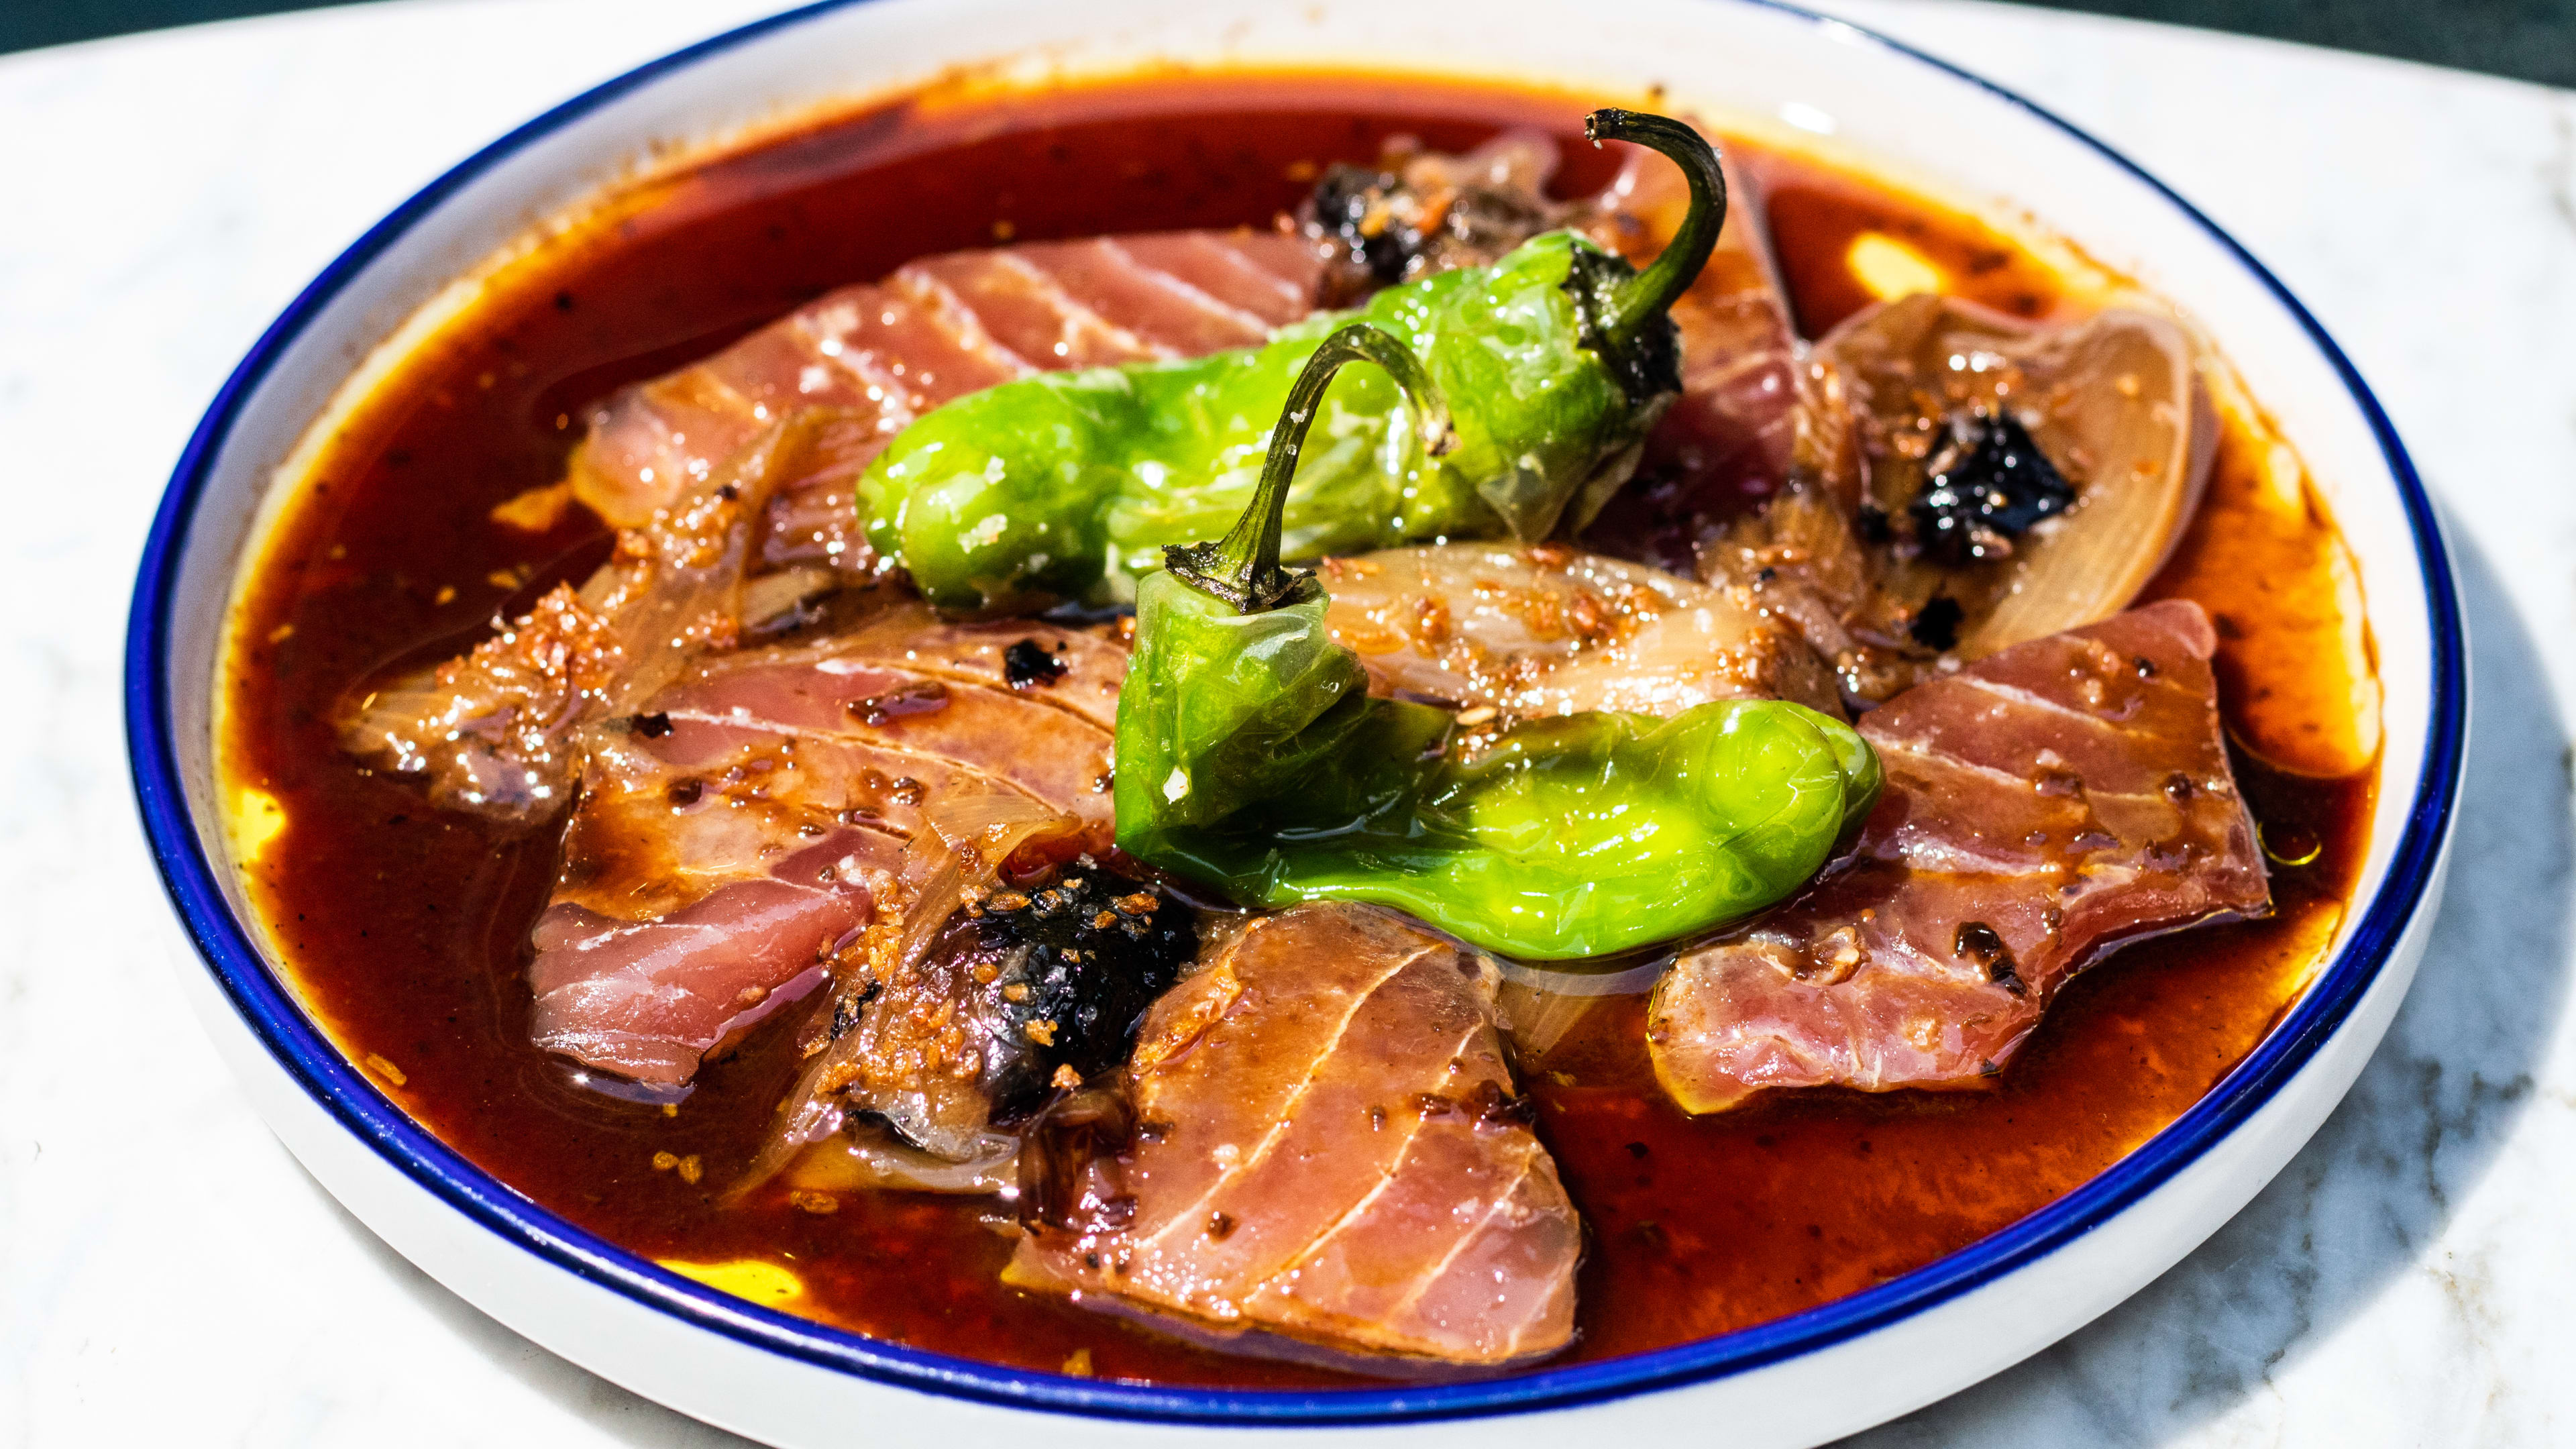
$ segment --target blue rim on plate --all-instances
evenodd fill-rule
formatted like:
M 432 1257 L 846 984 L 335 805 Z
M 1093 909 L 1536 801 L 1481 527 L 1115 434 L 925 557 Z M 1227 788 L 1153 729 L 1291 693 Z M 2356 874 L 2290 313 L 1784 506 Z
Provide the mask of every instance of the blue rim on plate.
M 673 52 L 553 108 L 479 151 L 396 208 L 328 266 L 271 325 L 225 383 L 188 442 L 147 538 L 129 617 L 124 686 L 130 764 L 141 818 L 158 870 L 195 946 L 234 1007 L 300 1087 L 409 1178 L 478 1224 L 563 1270 L 749 1346 L 884 1382 L 1002 1405 L 1171 1423 L 1368 1424 L 1562 1408 L 1730 1375 L 1840 1343 L 1982 1287 L 2082 1236 L 2159 1187 L 2270 1100 L 2348 1017 L 2385 964 L 2429 886 L 2456 805 L 2465 740 L 2464 642 L 2450 560 L 2420 478 L 2379 403 L 2317 320 L 2234 239 L 2151 175 L 2100 141 L 2017 94 L 1892 39 L 1776 0 L 1721 0 L 1833 28 L 1975 86 L 2085 145 L 2190 218 L 2280 302 L 2335 370 L 2371 427 L 2398 488 L 2425 580 L 2433 703 L 2425 760 L 2387 876 L 2335 961 L 2246 1059 L 2191 1109 L 2094 1179 L 2014 1224 L 1885 1284 L 1775 1321 L 1661 1350 L 1485 1381 L 1305 1392 L 1190 1389 L 1110 1383 L 1005 1367 L 880 1342 L 754 1305 L 681 1277 L 557 1218 L 500 1184 L 419 1126 L 352 1067 L 287 993 L 231 911 L 189 815 L 180 780 L 167 667 L 177 575 L 195 510 L 239 411 L 288 347 L 354 276 L 459 188 L 533 141 L 671 72 L 770 33 L 868 0 L 821 0 Z

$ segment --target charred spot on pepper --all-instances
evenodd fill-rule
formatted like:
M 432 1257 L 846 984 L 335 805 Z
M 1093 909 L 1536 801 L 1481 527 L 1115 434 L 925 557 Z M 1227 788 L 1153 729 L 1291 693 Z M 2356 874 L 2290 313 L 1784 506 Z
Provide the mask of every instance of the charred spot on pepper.
M 1924 487 L 1908 510 L 1918 548 L 1930 560 L 1953 568 L 2011 555 L 2014 540 L 2045 519 L 2062 513 L 2076 501 L 2073 488 L 2011 412 L 1976 410 L 1960 411 L 1948 420 L 1946 444 L 1928 463 Z
M 632 719 L 631 726 L 635 733 L 646 738 L 660 738 L 668 735 L 672 729 L 672 722 L 667 712 L 637 713 Z
M 1638 276 L 1625 258 L 1580 245 L 1573 250 L 1564 289 L 1575 300 L 1582 345 L 1597 356 L 1633 407 L 1660 406 L 1681 390 L 1679 328 L 1668 315 L 1654 315 L 1628 332 L 1617 326 L 1620 299 Z
M 1016 691 L 1053 683 L 1067 672 L 1068 665 L 1032 638 L 1024 638 L 1007 646 L 1003 652 L 1004 677 L 1007 684 Z

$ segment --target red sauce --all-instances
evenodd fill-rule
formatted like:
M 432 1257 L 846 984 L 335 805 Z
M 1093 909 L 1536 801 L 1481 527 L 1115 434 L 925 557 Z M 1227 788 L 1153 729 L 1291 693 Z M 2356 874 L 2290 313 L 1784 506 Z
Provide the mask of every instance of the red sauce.
M 1974 218 L 1895 193 L 1860 176 L 1763 156 L 1752 164 L 1764 187 L 1764 201 L 1781 266 L 1803 336 L 1818 337 L 1877 299 L 1844 263 L 1849 241 L 1866 232 L 1899 240 L 1943 271 L 1954 293 L 2020 317 L 2041 320 L 2059 308 L 2058 278 L 2041 260 Z
M 654 1259 L 776 1261 L 803 1280 L 795 1311 L 924 1348 L 1053 1370 L 1085 1350 L 1092 1373 L 1169 1382 L 1281 1385 L 1336 1381 L 1319 1370 L 1214 1356 L 997 1283 L 1010 1243 L 975 1200 L 851 1193 L 833 1216 L 717 1200 L 762 1136 L 793 1071 L 788 1030 L 769 1030 L 706 1069 L 676 1114 L 588 1090 L 527 1042 L 529 928 L 550 887 L 555 843 L 430 810 L 409 786 L 361 771 L 337 750 L 329 721 L 341 693 L 389 662 L 456 653 L 495 615 L 596 564 L 605 539 L 584 514 L 534 542 L 487 521 L 493 504 L 560 477 L 583 404 L 706 352 L 829 288 L 881 275 L 911 257 L 996 240 L 1268 221 L 1298 199 L 1318 162 L 1371 160 L 1392 134 L 1460 150 L 1509 125 L 1541 124 L 1565 138 L 1567 192 L 1596 186 L 1612 162 L 1575 139 L 1582 97 L 1391 77 L 1169 77 L 984 100 L 936 95 L 857 113 L 638 185 L 498 278 L 483 301 L 404 363 L 333 439 L 250 584 L 228 681 L 227 774 L 276 798 L 286 823 L 252 870 L 253 891 L 319 1019 L 407 1110 L 470 1159 L 565 1218 Z M 1809 1093 L 1698 1121 L 1671 1109 L 1645 1073 L 1637 1002 L 1605 1005 L 1536 1083 L 1544 1131 L 1592 1228 L 1576 1360 L 1642 1350 L 1758 1322 L 1883 1281 L 2005 1226 L 2097 1173 L 2191 1105 L 2263 1036 L 2320 958 L 2362 857 L 2374 772 L 2324 780 L 2277 772 L 2245 756 L 2238 775 L 2262 820 L 2322 845 L 2312 864 L 2275 868 L 2276 916 L 2135 946 L 2070 987 L 2022 1054 L 1989 1090 L 1939 1094 Z M 2263 632 L 2268 610 L 2339 628 L 2329 520 L 2314 506 L 2256 530 L 2258 445 L 2237 425 L 2194 537 L 2156 591 L 2187 593 L 2240 624 L 2222 661 L 2231 725 L 2336 697 L 2304 673 L 2317 657 Z M 1761 178 L 1803 322 L 1821 329 L 1867 300 L 1840 259 L 1861 230 L 1894 234 L 1946 267 L 1967 295 L 2030 316 L 2059 305 L 2052 273 L 1981 223 L 1810 162 L 1736 143 Z M 653 1162 L 696 1157 L 696 1180 Z

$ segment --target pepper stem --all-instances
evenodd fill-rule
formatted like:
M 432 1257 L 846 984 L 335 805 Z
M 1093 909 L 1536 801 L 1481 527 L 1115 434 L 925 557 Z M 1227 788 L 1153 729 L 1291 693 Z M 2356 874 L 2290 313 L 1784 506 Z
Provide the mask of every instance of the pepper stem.
M 1364 359 L 1390 372 L 1412 409 L 1426 454 L 1438 456 L 1455 442 L 1446 401 L 1414 352 L 1394 334 L 1371 324 L 1354 322 L 1335 331 L 1320 344 L 1290 388 L 1281 419 L 1272 432 L 1263 472 L 1249 506 L 1223 540 L 1165 548 L 1166 567 L 1183 581 L 1232 604 L 1243 614 L 1261 613 L 1298 600 L 1313 583 L 1311 571 L 1285 569 L 1280 564 L 1285 507 L 1306 435 L 1326 389 L 1343 365 Z
M 1585 135 L 1597 145 L 1604 140 L 1619 140 L 1648 147 L 1681 167 L 1692 195 L 1688 212 L 1670 244 L 1647 268 L 1622 284 L 1616 292 L 1608 330 L 1621 337 L 1636 336 L 1650 321 L 1664 314 L 1699 275 L 1712 253 L 1725 219 L 1728 199 L 1724 175 L 1715 148 L 1692 127 L 1676 119 L 1606 107 L 1585 117 Z

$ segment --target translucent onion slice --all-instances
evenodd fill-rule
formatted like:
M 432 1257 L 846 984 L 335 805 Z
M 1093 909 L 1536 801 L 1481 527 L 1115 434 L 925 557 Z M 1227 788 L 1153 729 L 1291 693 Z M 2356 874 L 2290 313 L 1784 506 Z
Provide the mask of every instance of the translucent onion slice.
M 1630 961 L 1585 962 L 1581 970 L 1497 960 L 1504 978 L 1497 1000 L 1497 1015 L 1512 1050 L 1515 1067 L 1524 1073 L 1546 1070 L 1551 1054 L 1600 1007 L 1649 994 L 1677 958 L 1677 950 L 1663 949 L 1638 954 Z
M 879 922 L 899 925 L 902 932 L 895 959 L 907 964 L 920 962 L 937 935 L 964 902 L 969 888 L 988 891 L 998 885 L 1014 854 L 1034 842 L 1079 846 L 1082 823 L 1017 794 L 998 792 L 941 799 L 924 812 L 929 827 L 909 842 L 889 897 L 878 902 Z M 862 1032 L 848 1031 L 823 1041 L 784 1098 L 771 1135 L 729 1194 L 737 1198 L 761 1186 L 810 1149 L 819 1149 L 818 1160 L 852 1170 L 894 1171 L 894 1157 L 836 1156 L 857 1150 L 834 1145 L 848 1122 L 838 1094 L 855 1075 L 850 1069 L 866 1042 Z M 817 1003 L 818 1021 L 834 1021 L 861 979 L 848 975 L 856 966 L 845 962 L 841 974 Z M 970 1134 L 964 1160 L 970 1164 L 987 1155 Z M 953 1187 L 923 1187 L 933 1191 L 967 1190 Z
M 1940 593 L 1961 603 L 1957 652 L 1968 659 L 2109 617 L 2126 606 L 2168 558 L 2197 506 L 2217 440 L 2213 410 L 2198 383 L 2192 344 L 2181 326 L 2163 317 L 2118 308 L 2070 325 L 2042 327 L 1957 299 L 1918 294 L 1873 307 L 1846 321 L 1818 345 L 1818 356 L 1841 375 L 1860 435 L 1865 500 L 1898 517 L 1917 494 L 1944 420 L 1965 409 L 2011 410 L 2078 494 L 2074 506 L 2014 539 L 2010 556 L 1957 569 L 1891 555 L 1881 582 L 1894 601 L 1912 608 Z
M 791 1188 L 832 1193 L 874 1189 L 1016 1198 L 1020 1139 L 1010 1134 L 988 1130 L 972 1135 L 973 1151 L 965 1160 L 951 1161 L 907 1144 L 891 1132 L 873 1124 L 859 1124 L 812 1144 L 785 1170 L 784 1180 Z
M 1084 828 L 1081 821 L 1014 792 L 951 796 L 934 802 L 923 812 L 930 829 L 909 842 L 899 874 L 909 901 L 903 906 L 904 934 L 898 958 L 907 965 L 918 962 L 972 888 L 985 894 L 998 887 L 1003 866 L 1020 847 L 1040 835 L 1079 836 Z

